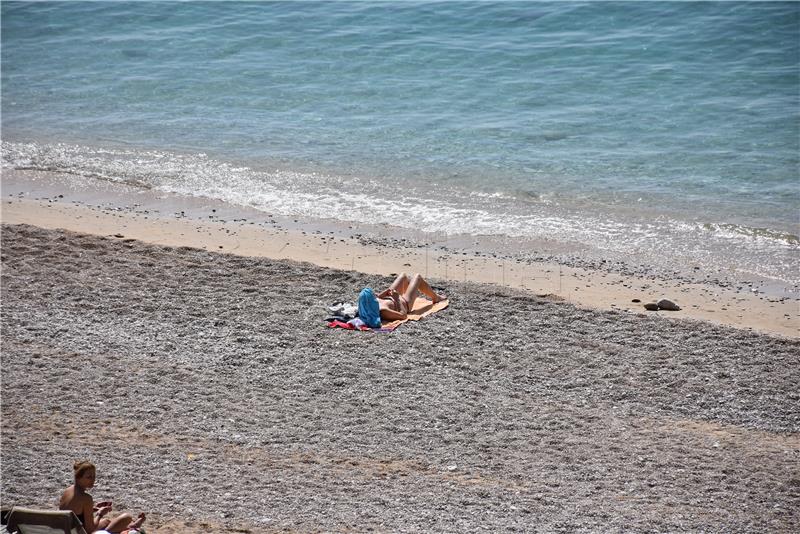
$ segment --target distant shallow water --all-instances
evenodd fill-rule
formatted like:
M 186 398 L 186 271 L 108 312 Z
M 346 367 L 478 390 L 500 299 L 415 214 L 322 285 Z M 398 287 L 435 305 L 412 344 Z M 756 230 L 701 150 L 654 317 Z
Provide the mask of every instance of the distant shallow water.
M 393 225 L 434 232 L 554 239 L 613 254 L 711 266 L 798 284 L 800 89 L 800 4 L 712 3 L 309 3 L 2 3 L 2 116 L 4 165 L 70 172 L 179 194 L 209 197 L 285 215 Z

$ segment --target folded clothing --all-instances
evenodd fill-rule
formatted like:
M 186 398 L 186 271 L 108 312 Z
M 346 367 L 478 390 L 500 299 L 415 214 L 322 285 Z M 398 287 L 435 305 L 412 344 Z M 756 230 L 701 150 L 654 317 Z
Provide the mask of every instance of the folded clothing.
M 337 302 L 328 307 L 328 311 L 335 316 L 342 316 L 352 318 L 356 317 L 358 314 L 358 307 L 355 303 L 349 302 Z
M 352 320 L 358 316 L 358 308 L 356 304 L 351 302 L 337 302 L 327 307 L 329 314 L 325 319 L 326 322 L 338 321 L 345 322 Z

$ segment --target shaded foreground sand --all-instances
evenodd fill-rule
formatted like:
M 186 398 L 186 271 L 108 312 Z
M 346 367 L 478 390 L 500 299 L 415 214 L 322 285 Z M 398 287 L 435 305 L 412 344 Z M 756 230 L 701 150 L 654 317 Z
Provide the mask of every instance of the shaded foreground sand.
M 70 480 L 70 464 L 87 456 L 99 465 L 96 499 L 112 499 L 122 511 L 149 511 L 150 532 L 397 531 L 439 532 L 512 531 L 797 531 L 800 527 L 800 341 L 696 322 L 607 311 L 593 311 L 507 289 L 475 284 L 444 286 L 452 302 L 447 310 L 388 335 L 329 330 L 323 324 L 324 304 L 352 295 L 363 285 L 382 286 L 391 279 L 294 262 L 242 257 L 15 225 L 2 226 L 2 503 L 50 507 Z

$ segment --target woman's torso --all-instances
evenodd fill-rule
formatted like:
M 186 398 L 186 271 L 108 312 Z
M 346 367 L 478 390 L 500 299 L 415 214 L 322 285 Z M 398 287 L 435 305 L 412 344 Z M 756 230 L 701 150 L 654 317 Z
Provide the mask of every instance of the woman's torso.
M 395 311 L 404 313 L 408 313 L 408 304 L 403 296 L 399 296 L 398 301 L 398 306 L 393 299 L 386 299 L 380 298 L 376 300 L 378 300 L 379 308 L 382 310 L 387 309 Z
M 93 503 L 91 495 L 87 493 L 78 494 L 74 486 L 71 486 L 65 490 L 60 499 L 59 504 L 59 509 L 72 511 L 85 526 L 85 518 L 83 517 L 83 513 L 88 503 L 89 508 L 91 508 Z

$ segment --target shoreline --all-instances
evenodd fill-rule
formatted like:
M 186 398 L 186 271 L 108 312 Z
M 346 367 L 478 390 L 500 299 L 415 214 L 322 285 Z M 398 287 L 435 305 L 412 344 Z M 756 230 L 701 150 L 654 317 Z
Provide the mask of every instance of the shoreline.
M 60 229 L 176 247 L 186 246 L 221 253 L 311 262 L 315 265 L 370 274 L 390 275 L 401 271 L 418 272 L 441 285 L 464 286 L 471 282 L 522 290 L 533 294 L 567 301 L 583 308 L 620 311 L 703 321 L 789 337 L 800 337 L 800 315 L 797 298 L 787 290 L 769 292 L 769 287 L 712 278 L 711 284 L 689 279 L 661 279 L 652 273 L 640 275 L 623 265 L 619 272 L 582 266 L 580 261 L 567 266 L 556 261 L 539 261 L 472 248 L 481 243 L 473 236 L 452 236 L 417 234 L 384 226 L 372 228 L 357 227 L 336 221 L 306 221 L 286 219 L 208 199 L 180 197 L 97 180 L 60 177 L 52 172 L 4 170 L 0 219 L 5 224 L 28 224 L 50 229 Z M 642 304 L 666 297 L 681 306 L 681 311 L 645 311 Z M 508 250 L 515 245 L 511 239 L 505 246 Z

